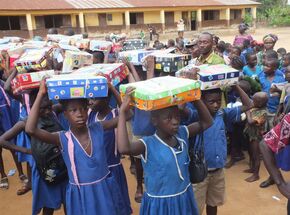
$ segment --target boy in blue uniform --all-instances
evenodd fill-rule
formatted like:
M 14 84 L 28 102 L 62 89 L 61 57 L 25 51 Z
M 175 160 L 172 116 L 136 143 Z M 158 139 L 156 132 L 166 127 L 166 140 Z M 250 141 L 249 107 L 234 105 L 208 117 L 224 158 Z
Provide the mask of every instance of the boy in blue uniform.
M 220 109 L 221 105 L 222 94 L 220 89 L 209 90 L 202 93 L 202 99 L 210 112 L 214 120 L 213 125 L 204 131 L 205 157 L 208 167 L 208 175 L 204 181 L 195 185 L 194 185 L 199 212 L 201 215 L 206 203 L 206 209 L 207 215 L 217 215 L 217 207 L 223 205 L 225 201 L 225 177 L 223 168 L 225 167 L 227 156 L 226 125 L 241 121 L 240 120 L 241 113 L 250 109 L 252 104 L 247 94 L 236 84 L 234 88 L 240 96 L 243 106 L 240 107 Z

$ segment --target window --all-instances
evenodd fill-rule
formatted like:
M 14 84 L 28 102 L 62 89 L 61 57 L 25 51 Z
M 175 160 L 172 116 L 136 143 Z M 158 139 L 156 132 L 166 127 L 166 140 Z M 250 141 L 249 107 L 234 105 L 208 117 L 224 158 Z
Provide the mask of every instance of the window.
M 21 29 L 20 24 L 20 20 L 19 16 L 0 16 L 0 30 L 19 30 Z
M 62 15 L 47 15 L 49 16 L 44 16 L 45 29 L 46 28 L 58 28 L 62 26 L 63 26 L 63 19 Z
M 107 14 L 107 21 L 112 21 L 113 19 L 112 14 Z
M 241 12 L 242 14 L 241 10 L 235 9 L 236 10 L 231 10 L 230 13 L 230 19 L 232 20 L 241 19 Z
M 203 20 L 205 21 L 214 20 L 218 20 L 219 18 L 219 10 L 205 10 L 207 11 L 203 11 Z
M 130 13 L 130 24 L 144 24 L 144 17 L 143 13 Z

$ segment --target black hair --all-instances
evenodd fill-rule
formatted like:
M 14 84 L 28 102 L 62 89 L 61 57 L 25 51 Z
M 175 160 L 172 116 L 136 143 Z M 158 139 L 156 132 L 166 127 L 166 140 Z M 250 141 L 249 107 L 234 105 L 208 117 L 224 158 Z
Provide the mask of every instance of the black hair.
M 175 41 L 173 39 L 169 39 L 168 42 L 168 44 L 172 45 L 170 46 L 175 46 Z
M 284 57 L 285 58 L 290 60 L 290 52 L 289 52 L 285 54 Z
M 264 55 L 265 55 L 265 58 L 274 58 L 278 59 L 278 53 L 276 51 L 272 50 L 267 50 Z
M 51 28 L 48 30 L 48 34 L 58 34 L 58 30 L 55 28 Z
M 231 60 L 231 62 L 230 63 L 233 68 L 238 70 L 241 71 L 243 69 L 244 65 L 244 64 L 240 57 L 234 56 Z
M 68 28 L 68 29 L 64 31 L 64 34 L 68 36 L 72 36 L 76 34 L 75 33 L 73 29 L 72 28 Z
M 231 48 L 234 50 L 235 49 L 236 51 L 237 49 L 240 54 L 238 55 L 242 55 L 241 54 L 242 51 L 239 47 L 235 46 Z
M 271 58 L 267 57 L 266 60 L 271 62 L 275 63 L 276 68 L 279 68 L 280 62 L 277 58 Z
M 217 45 L 216 49 L 217 48 L 222 54 L 226 49 L 226 43 L 224 41 L 220 41 Z
M 277 51 L 277 53 L 284 54 L 288 53 L 287 52 L 285 48 L 279 48 Z
M 251 53 L 247 53 L 245 57 L 247 62 L 249 61 L 250 57 L 254 55 L 255 56 L 257 55 L 253 52 L 249 52 Z
M 248 40 L 244 40 L 243 45 L 244 48 L 246 48 L 250 46 L 251 45 L 251 41 L 247 39 Z
M 202 96 L 203 98 L 207 96 L 207 95 L 214 94 L 222 94 L 222 90 L 219 88 L 215 89 L 205 90 L 202 91 Z
M 213 41 L 214 38 L 213 34 L 212 34 L 208 32 L 203 32 L 199 35 L 201 36 L 202 35 L 206 35 L 210 36 Z
M 104 63 L 104 60 L 105 56 L 103 52 L 101 51 L 96 51 L 92 52 L 93 57 L 97 59 L 99 61 L 97 62 Z
M 66 111 L 69 105 L 69 103 L 73 100 L 71 99 L 67 100 L 60 100 L 59 102 L 62 106 L 63 110 Z M 83 102 L 86 108 L 88 104 L 88 100 L 83 98 L 79 99 L 73 99 L 75 100 L 79 100 L 82 104 Z

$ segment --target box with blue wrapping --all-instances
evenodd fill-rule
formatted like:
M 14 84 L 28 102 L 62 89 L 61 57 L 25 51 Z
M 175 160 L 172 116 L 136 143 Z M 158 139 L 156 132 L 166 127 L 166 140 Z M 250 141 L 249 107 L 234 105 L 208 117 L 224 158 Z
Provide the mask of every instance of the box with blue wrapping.
M 104 77 L 91 74 L 68 74 L 66 75 L 56 75 L 51 78 L 47 79 L 46 82 L 48 90 L 48 95 L 50 100 L 63 100 L 67 99 L 86 98 L 91 98 L 108 97 L 108 88 L 107 79 Z

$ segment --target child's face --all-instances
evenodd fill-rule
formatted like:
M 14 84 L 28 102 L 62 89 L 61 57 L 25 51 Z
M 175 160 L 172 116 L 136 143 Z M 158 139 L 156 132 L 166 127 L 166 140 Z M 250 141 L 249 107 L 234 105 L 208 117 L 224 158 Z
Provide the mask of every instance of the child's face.
M 230 57 L 231 59 L 235 57 L 240 57 L 240 53 L 238 49 L 234 48 L 232 48 L 230 53 Z
M 283 67 L 286 67 L 290 65 L 290 57 L 288 57 L 284 56 L 283 59 Z
M 248 65 L 252 67 L 253 67 L 257 65 L 257 59 L 256 55 L 251 55 L 248 60 Z
M 79 128 L 86 126 L 88 115 L 87 103 L 83 100 L 77 99 L 73 99 L 75 100 L 70 100 L 65 111 L 64 112 L 65 116 L 68 120 L 72 127 Z
M 165 134 L 170 135 L 175 135 L 178 131 L 180 123 L 180 116 L 178 108 L 175 105 L 174 107 L 166 108 L 158 111 L 158 115 L 152 117 L 152 121 L 154 126 Z
M 285 80 L 288 82 L 290 82 L 290 68 L 287 67 L 285 73 Z
M 269 38 L 264 41 L 264 46 L 265 50 L 272 50 L 274 48 L 275 44 L 275 42 L 271 39 Z
M 203 100 L 209 111 L 212 116 L 213 116 L 217 113 L 221 106 L 221 102 L 222 98 L 221 93 L 213 93 L 209 94 L 206 94 L 203 98 Z
M 275 61 L 271 61 L 265 60 L 264 67 L 264 71 L 267 75 L 271 75 L 275 73 L 275 71 L 277 68 L 276 62 Z
M 41 103 L 39 111 L 40 117 L 47 118 L 51 117 L 52 111 L 52 104 L 48 99 L 46 100 L 42 100 L 42 103 Z
M 89 107 L 94 111 L 100 111 L 105 105 L 106 103 L 107 105 L 106 98 L 102 98 L 104 99 L 89 99 Z

